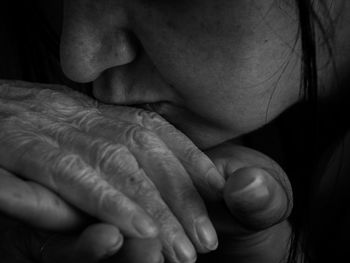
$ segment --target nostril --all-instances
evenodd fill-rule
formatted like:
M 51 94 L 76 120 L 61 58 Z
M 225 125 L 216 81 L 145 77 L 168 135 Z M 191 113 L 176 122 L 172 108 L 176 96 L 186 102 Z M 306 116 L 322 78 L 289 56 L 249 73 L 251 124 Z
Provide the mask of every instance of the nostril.
M 60 52 L 62 69 L 67 77 L 74 81 L 84 83 L 94 81 L 106 70 L 116 67 L 121 67 L 134 61 L 137 55 L 137 42 L 132 34 L 126 30 L 113 27 L 104 26 L 99 24 L 95 25 L 87 24 L 80 22 L 82 24 L 64 25 L 61 40 L 61 48 Z

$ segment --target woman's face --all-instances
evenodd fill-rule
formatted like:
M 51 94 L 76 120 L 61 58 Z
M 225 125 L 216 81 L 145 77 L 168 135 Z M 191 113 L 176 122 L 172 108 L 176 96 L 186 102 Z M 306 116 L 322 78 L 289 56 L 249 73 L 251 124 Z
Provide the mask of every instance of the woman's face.
M 150 103 L 152 108 L 190 137 L 199 147 L 206 148 L 254 130 L 268 122 L 286 108 L 298 100 L 300 79 L 300 51 L 296 43 L 298 21 L 295 8 L 290 1 L 259 0 L 91 0 L 65 0 L 61 44 L 61 62 L 63 70 L 72 80 L 79 82 L 93 82 L 93 91 L 96 98 L 107 103 L 128 105 L 145 104 Z

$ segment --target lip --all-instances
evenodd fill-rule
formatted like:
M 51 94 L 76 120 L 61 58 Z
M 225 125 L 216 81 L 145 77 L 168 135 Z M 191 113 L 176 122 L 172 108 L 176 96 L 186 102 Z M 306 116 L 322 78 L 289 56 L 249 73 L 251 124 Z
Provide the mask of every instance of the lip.
M 158 102 L 146 103 L 135 105 L 136 107 L 141 108 L 145 110 L 155 112 L 159 114 L 160 115 L 164 115 L 165 113 L 166 108 L 168 108 L 175 105 L 167 101 L 160 101 Z
M 143 109 L 147 111 L 154 112 L 158 114 L 180 131 L 188 137 L 198 148 L 203 149 L 207 149 L 215 146 L 225 141 L 220 139 L 219 140 L 213 139 L 213 128 L 202 118 L 195 115 L 189 110 L 181 105 L 175 104 L 173 102 L 165 101 L 157 101 L 159 102 L 145 103 L 137 104 L 132 106 Z

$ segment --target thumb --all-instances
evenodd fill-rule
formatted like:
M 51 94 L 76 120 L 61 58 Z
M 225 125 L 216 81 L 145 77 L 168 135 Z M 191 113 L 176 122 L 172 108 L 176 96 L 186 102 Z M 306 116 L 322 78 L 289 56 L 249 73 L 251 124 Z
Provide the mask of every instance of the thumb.
M 277 173 L 273 169 L 269 170 L 255 167 L 249 167 L 247 168 L 240 168 L 228 177 L 224 190 L 224 200 L 231 213 L 239 223 L 247 229 L 257 231 L 266 229 L 287 219 L 292 209 L 292 194 L 288 180 L 285 174 Z

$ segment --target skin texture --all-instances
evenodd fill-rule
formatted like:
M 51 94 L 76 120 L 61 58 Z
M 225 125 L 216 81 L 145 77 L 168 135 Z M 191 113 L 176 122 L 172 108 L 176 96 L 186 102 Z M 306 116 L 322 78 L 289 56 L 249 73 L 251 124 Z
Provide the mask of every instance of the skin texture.
M 58 85 L 44 85 L 22 82 L 0 81 L 0 123 L 1 127 L 0 138 L 0 166 L 8 171 L 1 171 L 0 206 L 7 214 L 17 217 L 25 210 L 29 211 L 23 220 L 41 227 L 64 229 L 78 225 L 76 221 L 69 222 L 71 210 L 58 199 L 59 209 L 56 213 L 65 212 L 65 220 L 58 218 L 52 205 L 56 202 L 45 202 L 55 197 L 49 192 L 45 192 L 42 185 L 57 193 L 67 202 L 93 217 L 118 227 L 126 237 L 143 238 L 159 236 L 165 253 L 173 262 L 193 260 L 196 255 L 195 247 L 199 252 L 209 252 L 217 247 L 217 237 L 198 190 L 205 196 L 213 199 L 217 198 L 224 184 L 224 180 L 208 157 L 199 150 L 189 139 L 158 115 L 138 108 L 119 107 L 102 104 L 83 94 Z M 12 172 L 36 183 L 30 185 L 13 177 Z M 38 216 L 46 210 L 52 217 L 47 221 Z M 32 198 L 32 202 L 22 202 L 26 198 Z M 17 184 L 17 191 L 10 187 Z M 38 190 L 42 194 L 35 194 Z
M 215 226 L 221 237 L 220 244 L 217 253 L 205 255 L 203 262 L 229 262 L 270 263 L 279 262 L 285 257 L 288 250 L 290 231 L 290 224 L 286 221 L 292 208 L 292 197 L 291 188 L 287 176 L 275 162 L 266 156 L 251 149 L 233 144 L 228 143 L 205 152 L 213 161 L 227 181 L 224 188 L 223 200 L 216 201 L 206 200 Z M 94 224 L 90 225 L 80 233 L 47 235 L 15 224 L 10 224 L 6 229 L 6 235 L 2 236 L 0 244 L 0 255 L 4 258 L 9 258 L 8 262 L 24 262 L 29 257 L 39 260 L 42 258 L 44 263 L 67 262 L 74 262 L 81 261 L 94 263 L 105 257 L 108 262 L 120 262 L 137 263 L 141 262 L 154 263 L 163 262 L 164 258 L 160 252 L 162 248 L 161 239 L 124 239 L 123 247 L 116 253 L 123 241 L 118 230 L 115 226 L 106 224 Z M 25 203 L 32 203 L 34 211 L 53 199 L 53 195 L 47 195 L 43 188 L 37 188 L 29 193 Z M 66 211 L 62 206 L 57 208 L 55 212 L 57 220 L 67 221 L 66 214 L 73 218 L 77 218 L 76 214 Z M 34 204 L 31 197 L 46 194 L 42 202 Z M 6 192 L 0 198 L 4 205 L 12 198 L 6 198 Z M 47 213 L 42 213 L 38 215 L 43 219 L 52 220 Z M 18 190 L 18 186 L 9 184 L 8 189 Z M 40 250 L 44 243 L 45 248 L 41 254 Z M 7 177 L 12 176 L 8 172 Z M 56 200 L 61 198 L 55 196 Z M 2 176 L 0 182 L 3 183 Z
M 255 1 L 203 0 L 183 1 L 75 0 L 66 1 L 65 5 L 61 38 L 61 67 L 68 77 L 77 82 L 92 82 L 94 94 L 97 99 L 111 104 L 139 106 L 156 111 L 184 132 L 201 148 L 207 148 L 256 129 L 269 121 L 298 100 L 300 53 L 297 43 L 293 52 L 297 31 L 296 17 L 294 7 L 285 5 L 283 1 Z M 68 170 L 80 157 L 93 164 L 96 158 L 88 156 L 90 142 L 81 145 L 82 140 L 73 140 L 81 136 L 59 135 L 59 129 L 43 129 L 55 143 L 62 144 L 66 149 L 81 150 L 79 157 L 72 155 L 60 159 L 57 173 Z M 283 232 L 283 236 L 289 238 L 289 226 L 285 221 L 276 228 L 269 228 L 264 232 L 274 245 L 282 243 L 282 248 L 276 250 L 278 256 L 273 256 L 277 263 L 284 253 L 286 244 L 275 240 Z M 6 128 L 3 139 L 9 150 L 13 146 L 8 138 L 13 124 L 9 120 L 18 119 L 16 107 L 5 109 L 10 116 L 5 114 L 3 120 Z M 20 156 L 17 163 L 6 155 L 2 161 L 5 168 L 21 173 L 21 161 L 37 155 L 33 146 L 33 155 Z M 62 187 L 62 197 L 91 213 L 87 204 Z M 235 205 L 240 201 L 232 200 L 229 189 L 238 183 L 228 181 L 224 196 L 232 213 L 236 212 Z M 255 255 L 247 244 L 228 244 L 234 247 L 248 247 L 245 255 L 253 255 L 258 262 L 263 262 L 261 257 L 267 251 L 272 251 L 269 245 Z M 116 217 L 97 213 L 91 214 L 110 223 L 114 223 L 124 231 L 131 231 L 114 221 Z M 130 148 L 142 146 L 154 138 L 148 133 L 137 133 L 146 140 L 139 144 L 129 144 Z M 248 170 L 238 171 L 244 177 L 261 175 L 260 170 Z M 63 177 L 71 184 L 80 174 L 76 171 Z M 248 233 L 252 244 L 260 244 L 260 235 Z M 29 99 L 20 92 L 12 99 L 21 102 Z M 48 104 L 66 110 L 66 106 L 50 104 L 53 96 L 48 96 Z M 87 192 L 93 184 L 87 179 L 87 184 L 73 185 L 78 187 L 87 186 Z M 37 163 L 34 157 L 27 166 L 34 168 Z M 98 136 L 107 136 L 101 124 Z M 40 182 L 54 190 L 59 190 L 48 182 Z M 15 104 L 19 112 L 23 111 L 23 103 Z M 135 189 L 132 184 L 126 191 L 131 195 Z M 282 213 L 276 219 L 284 220 L 288 213 Z M 39 173 L 21 175 L 30 179 Z M 25 103 L 36 117 L 36 109 Z M 282 204 L 280 209 L 289 211 L 287 204 Z M 28 131 L 20 125 L 13 130 Z M 42 125 L 40 118 L 35 118 L 37 125 Z M 265 178 L 257 182 L 272 182 Z M 38 142 L 35 135 L 31 144 Z M 169 247 L 168 256 L 174 257 Z M 279 195 L 284 194 L 279 185 Z M 117 115 L 108 115 L 109 120 Z M 58 27 L 62 23 L 52 23 Z M 122 213 L 117 216 L 129 216 Z M 268 256 L 266 262 L 272 262 Z M 10 118 L 14 111 L 15 118 Z M 117 179 L 109 177 L 112 182 Z M 118 112 L 122 116 L 131 117 Z M 186 201 L 188 196 L 182 196 Z M 248 166 L 255 165 L 248 162 Z
M 129 105 L 159 102 L 167 102 L 154 105 L 153 109 L 185 133 L 201 148 L 206 148 L 256 129 L 269 121 L 298 100 L 299 89 L 300 51 L 293 51 L 297 37 L 297 20 L 295 8 L 286 4 L 282 1 L 209 0 L 173 1 L 111 1 L 74 0 L 65 2 L 61 40 L 61 62 L 63 70 L 72 80 L 80 82 L 93 82 L 93 90 L 96 98 L 107 103 Z
M 156 113 L 134 108 L 102 104 L 83 94 L 62 86 L 39 84 L 15 81 L 0 81 L 0 129 L 0 209 L 7 214 L 39 227 L 60 232 L 71 229 L 84 228 L 80 235 L 58 236 L 49 241 L 51 249 L 45 249 L 45 254 L 39 252 L 46 241 L 35 236 L 35 230 L 23 235 L 12 234 L 13 228 L 8 229 L 10 234 L 1 240 L 10 247 L 14 244 L 2 240 L 6 238 L 27 237 L 35 246 L 24 249 L 25 253 L 35 253 L 36 258 L 45 256 L 44 262 L 52 263 L 63 260 L 70 262 L 87 259 L 93 263 L 117 253 L 123 241 L 122 234 L 127 239 L 121 252 L 116 255 L 118 260 L 122 257 L 128 262 L 140 262 L 153 263 L 165 258 L 170 262 L 195 262 L 197 252 L 203 253 L 215 250 L 218 245 L 216 230 L 231 238 L 221 251 L 230 251 L 230 259 L 244 260 L 254 258 L 254 262 L 276 262 L 284 256 L 290 231 L 288 223 L 284 221 L 290 213 L 292 200 L 290 185 L 283 170 L 269 158 L 253 150 L 232 144 L 222 145 L 207 152 L 211 159 L 197 148 L 191 141 Z M 202 197 L 211 210 L 211 216 L 216 225 L 214 230 Z M 103 222 L 102 226 L 88 221 L 86 215 L 93 217 L 98 222 Z M 147 260 L 140 257 L 145 250 L 149 251 Z M 279 249 L 269 253 L 271 246 L 279 245 Z M 285 242 L 275 239 L 281 234 Z M 143 238 L 155 238 L 149 243 Z

